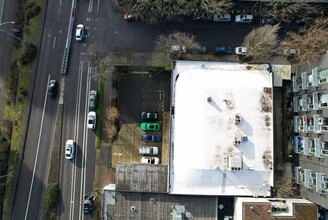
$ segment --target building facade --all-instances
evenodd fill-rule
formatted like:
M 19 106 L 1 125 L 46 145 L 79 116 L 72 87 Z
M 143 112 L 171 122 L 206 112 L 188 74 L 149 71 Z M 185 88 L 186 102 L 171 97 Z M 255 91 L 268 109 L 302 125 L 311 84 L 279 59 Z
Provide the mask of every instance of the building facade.
M 297 156 L 296 165 L 294 169 L 295 173 L 295 181 L 300 187 L 301 196 L 308 199 L 321 206 L 328 209 L 328 199 L 327 195 L 328 191 L 328 68 L 316 67 L 307 72 L 297 73 L 293 76 L 292 83 L 293 96 L 292 101 L 292 108 L 294 115 L 292 120 L 294 136 L 293 139 L 294 151 Z

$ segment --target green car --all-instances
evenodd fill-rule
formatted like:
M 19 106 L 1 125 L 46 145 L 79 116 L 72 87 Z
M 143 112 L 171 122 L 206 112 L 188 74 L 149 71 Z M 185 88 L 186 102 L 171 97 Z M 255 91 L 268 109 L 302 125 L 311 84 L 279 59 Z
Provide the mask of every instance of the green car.
M 159 123 L 155 122 L 153 123 L 142 123 L 140 127 L 142 129 L 140 130 L 147 131 L 158 131 L 160 130 L 160 126 Z

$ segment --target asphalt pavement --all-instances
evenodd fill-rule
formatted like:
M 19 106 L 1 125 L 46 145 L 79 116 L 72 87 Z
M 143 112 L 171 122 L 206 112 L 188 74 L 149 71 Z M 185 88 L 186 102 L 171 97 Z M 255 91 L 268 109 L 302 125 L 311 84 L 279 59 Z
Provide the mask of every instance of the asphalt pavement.
M 108 52 L 152 52 L 154 48 L 154 41 L 161 34 L 167 34 L 176 31 L 188 32 L 196 36 L 200 43 L 209 48 L 221 45 L 240 46 L 243 38 L 252 28 L 256 27 L 258 22 L 250 25 L 243 25 L 232 22 L 228 23 L 196 23 L 192 21 L 174 22 L 161 22 L 155 25 L 150 25 L 144 22 L 128 23 L 123 20 L 123 16 L 112 7 L 111 1 L 97 0 L 77 1 L 76 16 L 74 26 L 80 23 L 84 24 L 86 28 L 86 39 L 82 42 L 77 42 L 73 39 L 71 47 L 67 75 L 61 75 L 60 70 L 69 22 L 69 17 L 71 2 L 65 1 L 45 1 L 48 6 L 44 8 L 44 27 L 40 29 L 42 36 L 32 102 L 32 107 L 20 175 L 14 200 L 12 219 L 44 219 L 41 210 L 41 197 L 47 178 L 47 168 L 54 131 L 58 101 L 45 99 L 48 77 L 55 78 L 60 82 L 63 76 L 65 82 L 63 119 L 62 150 L 67 139 L 74 139 L 77 143 L 77 153 L 74 161 L 68 161 L 61 154 L 60 180 L 60 196 L 57 215 L 61 219 L 83 219 L 81 202 L 84 195 L 92 191 L 94 177 L 95 151 L 94 147 L 95 141 L 95 134 L 91 131 L 86 130 L 87 102 L 89 88 L 97 88 L 90 76 L 94 70 L 90 68 L 89 63 L 95 51 Z

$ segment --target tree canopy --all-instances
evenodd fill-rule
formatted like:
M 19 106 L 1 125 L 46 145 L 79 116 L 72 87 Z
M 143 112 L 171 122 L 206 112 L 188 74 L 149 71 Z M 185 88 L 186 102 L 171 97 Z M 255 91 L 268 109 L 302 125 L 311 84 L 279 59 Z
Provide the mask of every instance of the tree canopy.
M 221 14 L 226 13 L 230 11 L 234 5 L 231 0 L 191 0 L 193 1 L 185 0 L 119 0 L 119 1 L 123 8 L 127 9 L 130 12 L 138 13 L 145 20 L 154 23 L 160 20 L 170 20 L 178 16 L 196 17 L 201 16 L 210 17 L 216 14 Z
M 269 57 L 274 54 L 276 47 L 277 49 L 278 41 L 278 30 L 280 29 L 279 25 L 265 25 L 260 27 L 259 27 L 252 30 L 244 39 L 242 46 L 248 48 L 247 54 L 244 56 L 246 57 L 261 58 L 265 58 Z
M 307 64 L 316 63 L 320 58 L 328 49 L 328 43 L 327 39 L 328 33 L 328 18 L 320 18 L 315 20 L 311 26 L 306 26 L 298 32 L 288 32 L 286 38 L 281 42 L 280 46 L 282 50 L 288 48 L 294 48 L 300 50 L 300 55 L 294 58 L 295 61 L 300 63 Z

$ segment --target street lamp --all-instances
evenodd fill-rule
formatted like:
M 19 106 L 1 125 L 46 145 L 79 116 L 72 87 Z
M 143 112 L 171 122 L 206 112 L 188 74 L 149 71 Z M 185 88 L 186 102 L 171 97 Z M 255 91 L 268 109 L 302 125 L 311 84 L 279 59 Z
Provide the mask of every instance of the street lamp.
M 7 24 L 15 24 L 15 21 L 10 21 L 8 22 L 4 22 L 0 24 L 0 26 Z
M 13 177 L 14 176 L 14 172 L 11 172 L 5 175 L 0 176 L 0 178 L 3 178 L 7 176 Z
M 21 41 L 24 42 L 24 40 L 7 31 L 1 28 L 0 28 L 0 32 L 3 32 L 11 36 L 16 39 Z M 0 27 L 3 25 L 8 24 L 15 24 L 15 21 L 11 21 L 7 22 L 4 22 L 0 24 Z

